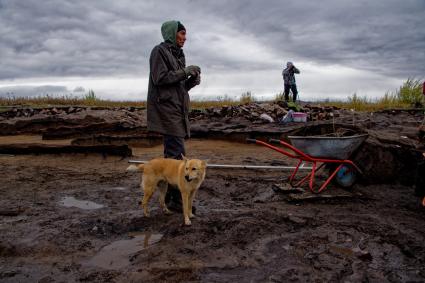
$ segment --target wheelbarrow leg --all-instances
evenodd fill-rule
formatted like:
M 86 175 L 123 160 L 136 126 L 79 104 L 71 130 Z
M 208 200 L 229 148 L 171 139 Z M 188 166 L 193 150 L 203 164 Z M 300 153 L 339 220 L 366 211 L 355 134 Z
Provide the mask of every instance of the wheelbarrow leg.
M 289 179 L 289 182 L 291 186 L 292 184 L 292 183 L 295 177 L 296 173 L 297 173 L 300 166 L 302 162 L 302 161 L 300 158 L 299 161 L 297 165 Z
M 309 187 L 311 191 L 313 191 L 312 188 L 314 183 L 314 179 L 316 168 L 316 162 L 311 162 L 313 163 L 312 170 L 312 171 L 303 178 L 297 183 L 295 185 L 296 187 L 301 186 L 304 182 L 310 178 Z
M 320 170 L 321 170 L 325 163 L 323 163 L 318 167 L 317 168 L 317 164 L 314 160 L 313 162 L 312 171 L 296 184 L 296 186 L 301 186 L 306 180 L 310 179 L 309 183 L 309 187 L 310 191 L 314 193 L 319 193 L 314 190 L 314 184 L 315 174 Z M 327 185 L 326 183 L 325 186 Z
M 311 192 L 315 193 L 319 193 L 321 191 L 316 192 L 314 189 L 314 183 L 315 173 L 317 173 L 325 164 L 326 163 L 322 163 L 316 170 L 316 164 L 318 163 L 314 162 L 313 164 L 313 168 L 312 173 L 310 180 L 309 187 L 311 191 Z
M 319 193 L 325 189 L 326 187 L 335 176 L 339 170 L 340 170 L 343 165 L 343 163 L 341 163 L 329 177 L 322 185 L 318 191 L 318 193 Z
M 312 172 L 311 172 L 303 178 L 297 183 L 294 185 L 297 187 L 301 186 L 307 179 L 309 179 L 312 174 Z
M 309 187 L 312 193 L 313 192 L 314 192 L 313 188 L 314 184 L 314 181 L 316 169 L 316 162 L 313 162 L 313 167 L 311 173 L 310 181 L 309 183 Z

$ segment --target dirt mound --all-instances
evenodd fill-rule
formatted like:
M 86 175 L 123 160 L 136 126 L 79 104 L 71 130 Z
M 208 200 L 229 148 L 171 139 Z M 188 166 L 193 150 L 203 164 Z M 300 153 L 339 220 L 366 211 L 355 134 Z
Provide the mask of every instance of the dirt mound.
M 369 138 L 353 158 L 365 172 L 364 180 L 371 183 L 398 182 L 410 185 L 414 183 L 417 164 L 422 161 L 421 152 L 425 152 L 425 145 L 423 139 L 423 112 L 415 109 L 407 110 L 387 110 L 375 113 L 355 112 L 336 108 L 311 105 L 304 105 L 302 110 L 308 114 L 309 122 L 280 124 L 276 122 L 272 123 L 260 118 L 261 114 L 266 114 L 278 122 L 289 110 L 288 105 L 283 103 L 254 103 L 248 105 L 216 107 L 202 111 L 194 110 L 190 113 L 192 137 L 198 138 L 230 140 L 244 143 L 247 138 L 257 138 L 265 140 L 269 138 L 285 139 L 289 135 L 320 135 L 334 132 L 340 128 L 350 129 L 359 133 L 369 133 Z M 54 107 L 50 108 L 34 109 L 30 108 L 14 109 L 1 113 L 0 130 L 1 135 L 32 134 L 41 134 L 44 140 L 74 139 L 71 145 L 88 146 L 112 145 L 116 146 L 125 145 L 150 147 L 161 143 L 161 136 L 146 132 L 146 111 L 142 108 L 112 108 Z M 1 151 L 7 153 L 7 148 Z
M 307 112 L 310 121 L 328 120 L 334 117 L 339 117 L 339 108 L 333 107 L 325 107 L 315 106 L 307 104 L 297 109 L 293 106 L 288 106 L 287 102 L 277 102 L 275 103 L 254 103 L 243 105 L 234 106 L 212 107 L 206 109 L 202 111 L 200 110 L 194 110 L 190 113 L 190 117 L 192 120 L 213 119 L 227 120 L 230 118 L 240 118 L 249 120 L 251 122 L 260 124 L 263 123 L 269 122 L 260 115 L 266 114 L 277 122 L 285 116 L 291 109 L 296 111 Z

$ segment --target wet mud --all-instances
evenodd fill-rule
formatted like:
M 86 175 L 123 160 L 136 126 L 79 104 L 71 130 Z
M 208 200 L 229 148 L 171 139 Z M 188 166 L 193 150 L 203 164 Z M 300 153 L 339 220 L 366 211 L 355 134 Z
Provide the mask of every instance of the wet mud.
M 191 227 L 183 226 L 181 214 L 163 215 L 156 200 L 151 202 L 151 218 L 144 218 L 139 205 L 142 194 L 139 188 L 140 178 L 138 174 L 125 172 L 127 159 L 96 154 L 55 154 L 49 155 L 0 156 L 0 169 L 3 177 L 0 186 L 2 214 L 0 224 L 0 282 L 223 282 L 313 282 L 333 281 L 418 282 L 425 280 L 425 211 L 411 188 L 401 185 L 355 185 L 349 192 L 332 185 L 323 192 L 330 197 L 295 201 L 273 188 L 275 184 L 286 185 L 287 171 L 210 169 L 195 201 L 197 212 Z M 195 140 L 188 141 L 188 153 L 216 164 L 268 164 L 293 165 L 295 161 L 283 158 L 281 154 L 260 146 L 220 141 Z M 148 160 L 162 155 L 162 146 L 146 148 L 133 148 L 134 159 Z
M 291 172 L 282 170 L 252 170 L 208 168 L 207 175 L 195 200 L 196 216 L 189 227 L 184 226 L 180 213 L 164 215 L 157 201 L 151 201 L 151 218 L 144 217 L 139 204 L 142 196 L 140 175 L 127 172 L 128 160 L 147 160 L 162 156 L 162 147 L 159 138 L 146 132 L 145 109 L 88 109 L 72 108 L 11 111 L 0 116 L 0 173 L 0 282 L 306 282 L 425 282 L 425 210 L 418 195 L 425 194 L 424 189 L 413 185 L 423 174 L 417 170 L 423 163 L 424 142 L 421 127 L 424 112 L 396 110 L 370 114 L 333 109 L 311 108 L 314 120 L 305 124 L 291 123 L 284 125 L 259 121 L 257 116 L 264 110 L 276 119 L 286 112 L 277 106 L 258 105 L 254 107 L 212 109 L 191 113 L 193 138 L 186 143 L 189 157 L 205 159 L 210 164 L 231 164 L 295 166 L 297 161 L 264 147 L 246 143 L 245 138 L 285 138 L 289 135 L 313 135 L 366 133 L 370 136 L 351 158 L 364 172 L 363 178 L 350 189 L 342 189 L 332 183 L 320 194 L 311 194 L 307 188 L 290 188 L 286 180 Z M 328 175 L 325 171 L 317 176 L 317 183 L 325 181 Z M 122 147 L 122 155 L 109 150 Z M 254 109 L 255 113 L 245 118 Z

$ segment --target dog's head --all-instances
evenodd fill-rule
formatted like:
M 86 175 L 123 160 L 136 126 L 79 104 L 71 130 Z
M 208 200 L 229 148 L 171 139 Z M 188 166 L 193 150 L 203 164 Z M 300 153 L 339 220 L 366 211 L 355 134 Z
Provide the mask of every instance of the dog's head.
M 194 180 L 203 180 L 205 176 L 206 170 L 206 162 L 202 160 L 196 159 L 188 159 L 184 158 L 184 167 L 185 177 L 186 181 L 190 182 Z

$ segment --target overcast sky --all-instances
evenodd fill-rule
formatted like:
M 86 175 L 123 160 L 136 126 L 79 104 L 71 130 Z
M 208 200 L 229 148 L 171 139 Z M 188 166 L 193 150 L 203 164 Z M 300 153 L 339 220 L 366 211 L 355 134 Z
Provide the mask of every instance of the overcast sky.
M 299 0 L 295 1 L 272 0 L 254 1 L 213 1 L 189 0 L 185 1 L 75 0 L 0 0 L 0 96 L 14 95 L 67 94 L 81 95 L 91 89 L 102 98 L 121 100 L 142 100 L 146 98 L 149 69 L 148 62 L 151 49 L 162 41 L 160 27 L 164 21 L 172 19 L 180 20 L 187 28 L 187 40 L 184 48 L 187 64 L 198 64 L 202 70 L 202 84 L 191 91 L 191 95 L 199 99 L 228 95 L 233 97 L 250 90 L 258 98 L 273 97 L 283 89 L 281 71 L 287 61 L 291 61 L 301 70 L 301 74 L 296 77 L 301 100 L 333 98 L 344 99 L 355 92 L 360 96 L 379 97 L 390 91 L 395 91 L 408 77 L 425 78 L 425 0 L 350 1 L 338 0 L 314 1 Z

